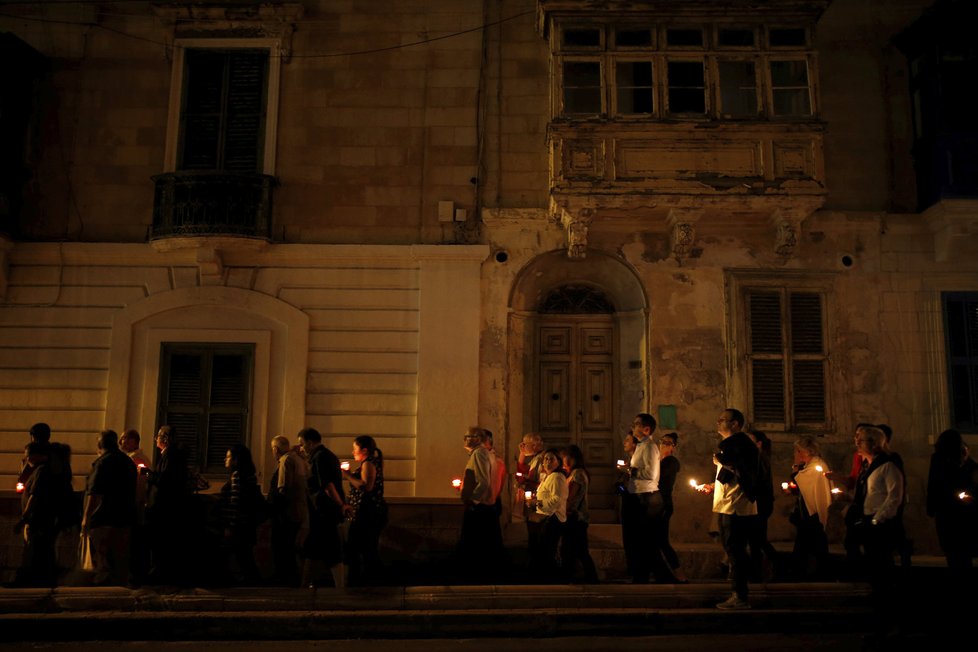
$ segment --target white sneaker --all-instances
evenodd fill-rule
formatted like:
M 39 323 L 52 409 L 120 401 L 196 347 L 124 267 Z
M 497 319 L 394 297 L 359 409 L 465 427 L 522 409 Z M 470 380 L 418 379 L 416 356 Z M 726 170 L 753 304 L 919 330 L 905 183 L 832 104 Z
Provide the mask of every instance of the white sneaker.
M 723 610 L 747 610 L 751 609 L 751 605 L 747 601 L 740 598 L 735 594 L 732 594 L 728 599 L 716 605 L 717 608 Z

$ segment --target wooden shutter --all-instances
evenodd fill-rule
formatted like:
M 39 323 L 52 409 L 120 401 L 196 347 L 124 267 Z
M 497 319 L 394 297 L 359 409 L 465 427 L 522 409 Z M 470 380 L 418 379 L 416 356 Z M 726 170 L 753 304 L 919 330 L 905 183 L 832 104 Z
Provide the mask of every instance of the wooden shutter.
M 781 292 L 777 291 L 751 291 L 748 295 L 751 371 L 752 419 L 758 422 L 780 424 L 786 422 L 785 405 L 785 386 Z
M 234 50 L 230 51 L 191 49 L 185 55 L 183 106 L 181 116 L 182 127 L 179 169 L 184 170 L 217 170 L 247 172 L 260 172 L 263 152 L 268 62 L 268 52 L 261 50 Z
M 190 461 L 201 470 L 214 473 L 222 472 L 225 454 L 230 445 L 246 442 L 250 421 L 250 400 L 253 352 L 251 347 L 219 345 L 203 345 L 163 344 L 161 371 L 164 376 L 161 380 L 160 425 L 168 424 L 176 428 L 180 443 L 187 450 Z
M 751 416 L 754 422 L 788 429 L 796 427 L 807 428 L 823 427 L 826 421 L 826 356 L 823 327 L 823 296 L 820 292 L 790 291 L 783 288 L 756 288 L 747 290 L 746 298 L 748 311 L 751 408 Z
M 949 293 L 944 295 L 944 307 L 947 359 L 951 408 L 951 420 L 954 427 L 962 431 L 973 432 L 978 431 L 978 293 Z
M 819 293 L 793 292 L 790 296 L 791 349 L 792 359 L 791 375 L 792 403 L 794 411 L 794 424 L 818 425 L 825 422 L 825 370 L 823 324 L 822 297 Z

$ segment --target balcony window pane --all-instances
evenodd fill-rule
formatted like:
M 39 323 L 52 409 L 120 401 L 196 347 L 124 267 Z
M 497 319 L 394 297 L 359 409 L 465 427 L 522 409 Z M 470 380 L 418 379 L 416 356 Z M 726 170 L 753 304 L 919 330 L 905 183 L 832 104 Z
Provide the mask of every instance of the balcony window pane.
M 619 62 L 616 66 L 617 112 L 621 114 L 650 114 L 654 111 L 653 102 L 653 79 L 651 62 Z
M 779 116 L 804 116 L 811 115 L 811 104 L 808 80 L 807 62 L 803 60 L 793 60 L 789 61 L 771 61 L 770 66 L 773 100 L 773 114 Z
M 755 34 L 753 30 L 749 29 L 727 28 L 720 28 L 718 35 L 719 45 L 723 47 L 753 47 L 755 44 Z
M 678 62 L 674 61 L 668 63 L 669 88 L 668 87 L 669 113 L 705 113 L 705 92 L 703 63 L 699 62 Z
M 679 47 L 701 47 L 703 44 L 703 34 L 701 29 L 668 29 L 666 35 L 667 45 Z
M 616 46 L 630 48 L 647 47 L 651 47 L 652 43 L 652 33 L 650 29 L 632 30 L 618 29 L 616 32 Z
M 564 114 L 596 114 L 601 113 L 601 70 L 599 62 L 581 62 L 565 62 L 563 68 L 563 84 Z
M 565 48 L 594 48 L 600 46 L 600 30 L 596 29 L 565 29 L 562 33 L 562 46 Z
M 721 113 L 725 115 L 747 117 L 757 115 L 757 100 L 755 66 L 753 62 L 745 61 L 720 61 L 718 67 L 719 72 Z
M 796 46 L 800 47 L 806 45 L 806 32 L 804 28 L 772 28 L 769 32 L 769 44 L 773 47 L 789 47 Z

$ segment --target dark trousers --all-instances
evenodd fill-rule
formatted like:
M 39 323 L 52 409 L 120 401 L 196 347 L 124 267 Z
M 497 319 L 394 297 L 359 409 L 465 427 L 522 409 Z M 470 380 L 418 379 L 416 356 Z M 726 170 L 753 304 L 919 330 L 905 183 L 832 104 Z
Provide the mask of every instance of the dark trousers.
M 55 586 L 58 574 L 56 553 L 57 531 L 53 526 L 46 528 L 32 527 L 28 525 L 24 548 L 22 565 L 17 572 L 16 583 L 21 586 L 42 587 L 50 587 Z
M 718 514 L 720 540 L 729 562 L 732 588 L 740 599 L 747 600 L 748 595 L 749 557 L 747 547 L 755 525 L 756 516 L 743 516 L 728 514 Z
M 532 575 L 542 582 L 555 582 L 559 580 L 557 557 L 558 545 L 564 530 L 564 526 L 555 515 L 551 515 L 541 522 L 528 521 L 528 529 L 530 537 L 530 547 L 529 551 Z
M 663 556 L 661 545 L 662 520 L 665 514 L 665 505 L 660 492 L 623 495 L 622 523 L 626 560 L 633 583 L 647 583 L 652 574 L 657 582 L 669 582 L 675 580 Z
M 672 508 L 667 507 L 664 512 L 658 523 L 659 525 L 657 537 L 662 554 L 669 567 L 674 570 L 680 568 L 680 561 L 675 550 L 671 545 L 669 532 L 670 528 L 670 522 L 673 512 Z
M 814 557 L 815 563 L 815 575 L 820 578 L 824 577 L 828 570 L 829 553 L 827 535 L 816 513 L 801 518 L 796 525 L 797 532 L 792 554 L 792 567 L 794 575 L 799 579 L 803 579 L 809 575 L 808 569 L 809 559 Z
M 589 523 L 580 521 L 575 517 L 568 516 L 568 521 L 564 524 L 561 548 L 561 569 L 566 581 L 571 582 L 574 578 L 577 562 L 581 563 L 584 573 L 584 580 L 588 583 L 596 583 L 598 579 L 596 568 L 589 551 L 587 531 Z
M 346 549 L 346 557 L 349 570 L 349 585 L 356 586 L 377 584 L 380 580 L 382 573 L 382 562 L 378 550 L 381 533 L 386 523 L 386 513 L 379 512 L 373 507 L 367 508 L 365 504 L 361 504 L 356 516 L 350 524 Z
M 299 524 L 293 522 L 279 515 L 272 523 L 271 541 L 275 572 L 275 579 L 277 583 L 286 586 L 297 586 L 299 582 L 299 561 L 298 548 L 296 540 L 299 528 Z
M 497 572 L 502 563 L 502 536 L 499 521 L 493 505 L 476 504 L 467 506 L 464 513 L 461 534 L 458 546 L 458 556 L 459 572 L 470 581 L 489 581 L 497 578 Z

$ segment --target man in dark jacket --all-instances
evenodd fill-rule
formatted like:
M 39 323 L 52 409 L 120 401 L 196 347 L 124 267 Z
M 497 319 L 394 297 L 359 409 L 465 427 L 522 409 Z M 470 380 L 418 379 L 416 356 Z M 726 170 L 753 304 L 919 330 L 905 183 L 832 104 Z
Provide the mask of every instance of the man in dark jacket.
M 99 457 L 93 462 L 87 485 L 81 527 L 81 537 L 88 537 L 92 558 L 95 584 L 125 585 L 128 579 L 130 534 L 136 515 L 136 466 L 128 456 L 119 449 L 119 436 L 114 430 L 105 430 L 100 433 L 97 443 Z
M 298 435 L 299 443 L 309 462 L 308 493 L 309 501 L 310 529 L 305 548 L 305 561 L 302 578 L 302 586 L 316 586 L 325 579 L 325 567 L 329 566 L 335 588 L 345 588 L 345 571 L 342 562 L 342 548 L 339 527 L 343 520 L 345 501 L 341 472 L 338 458 L 322 444 L 322 435 L 315 428 L 304 428 Z

